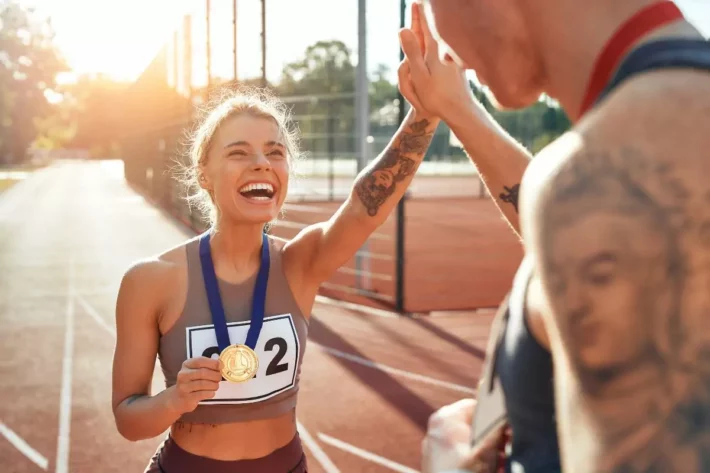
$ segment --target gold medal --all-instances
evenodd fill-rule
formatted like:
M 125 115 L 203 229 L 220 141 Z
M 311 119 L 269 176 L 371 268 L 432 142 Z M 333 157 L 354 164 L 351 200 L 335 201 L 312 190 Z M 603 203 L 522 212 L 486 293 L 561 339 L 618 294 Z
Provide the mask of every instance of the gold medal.
M 255 352 L 246 345 L 230 345 L 222 351 L 219 358 L 222 363 L 221 374 L 228 381 L 237 383 L 248 381 L 256 375 L 259 365 L 258 358 Z

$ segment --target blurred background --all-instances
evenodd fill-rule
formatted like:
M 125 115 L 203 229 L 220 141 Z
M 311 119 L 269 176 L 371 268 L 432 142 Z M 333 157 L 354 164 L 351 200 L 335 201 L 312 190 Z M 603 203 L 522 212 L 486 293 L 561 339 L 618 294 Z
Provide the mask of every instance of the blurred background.
M 329 217 L 349 192 L 354 175 L 385 147 L 406 111 L 396 85 L 396 70 L 400 57 L 397 29 L 408 22 L 408 1 L 243 0 L 0 0 L 0 165 L 17 171 L 2 181 L 7 185 L 24 167 L 42 165 L 57 159 L 120 160 L 126 180 L 135 190 L 195 230 L 205 229 L 204 217 L 183 202 L 184 190 L 175 179 L 175 164 L 185 160 L 185 146 L 200 109 L 219 88 L 244 83 L 272 88 L 291 108 L 302 135 L 302 146 L 309 157 L 298 165 L 299 180 L 292 184 L 285 216 L 272 231 L 288 238 L 306 225 Z M 450 130 L 442 123 L 405 201 L 393 217 L 323 289 L 329 295 L 411 312 L 493 307 L 501 298 L 519 258 L 521 249 L 498 216 L 473 168 Z M 475 94 L 513 136 L 535 153 L 570 127 L 569 120 L 555 102 L 543 96 L 534 106 L 515 112 L 492 110 L 472 74 L 468 74 Z M 680 6 L 705 32 L 710 31 L 710 5 L 704 0 L 680 0 Z M 449 285 L 464 276 L 476 290 L 466 294 L 450 292 Z M 426 246 L 435 237 L 437 246 Z
M 328 219 L 348 195 L 357 172 L 384 149 L 407 110 L 395 83 L 400 54 L 397 30 L 410 21 L 407 0 L 0 0 L 0 473 L 141 472 L 163 437 L 131 443 L 117 433 L 110 403 L 116 298 L 123 273 L 135 262 L 177 246 L 206 228 L 205 216 L 185 203 L 186 190 L 175 177 L 201 108 L 224 87 L 248 84 L 271 88 L 289 105 L 301 133 L 306 159 L 299 163 L 282 216 L 269 231 L 288 239 L 309 224 Z M 298 426 L 313 473 L 417 473 L 428 416 L 439 407 L 475 394 L 493 313 L 507 291 L 522 256 L 521 244 L 501 217 L 455 137 L 442 122 L 405 199 L 355 256 L 321 287 L 309 324 L 308 349 L 299 390 Z M 545 97 L 529 108 L 514 112 L 492 110 L 472 72 L 469 77 L 474 93 L 508 131 L 534 154 L 570 127 L 569 120 L 555 102 Z M 706 35 L 710 33 L 710 1 L 677 0 L 686 14 Z M 164 389 L 163 373 L 156 364 L 152 393 Z

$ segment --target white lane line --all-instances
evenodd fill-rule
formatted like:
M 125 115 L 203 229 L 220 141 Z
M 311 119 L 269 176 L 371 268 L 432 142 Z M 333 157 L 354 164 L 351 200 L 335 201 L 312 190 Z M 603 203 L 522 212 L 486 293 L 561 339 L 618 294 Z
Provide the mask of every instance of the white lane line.
M 345 301 L 342 301 L 326 297 L 321 295 L 316 295 L 316 302 L 332 305 L 362 313 L 377 316 L 389 318 L 400 318 L 401 316 L 396 313 L 381 309 L 379 309 Z
M 89 316 L 90 315 L 102 328 L 115 337 L 115 329 L 108 324 L 99 314 L 81 295 L 77 294 L 76 299 Z
M 69 278 L 67 298 L 66 322 L 62 374 L 62 380 L 60 400 L 58 443 L 56 461 L 56 473 L 68 473 L 70 440 L 72 389 L 73 354 L 74 348 L 74 324 L 75 302 L 74 296 L 75 290 L 74 286 L 75 270 L 73 255 L 69 261 Z
M 313 342 L 309 342 L 310 346 L 315 346 L 332 355 L 359 364 L 383 371 L 392 374 L 435 386 L 441 387 L 468 394 L 475 394 L 475 390 L 471 388 L 453 383 L 444 381 L 392 367 L 363 358 L 328 347 Z
M 322 466 L 326 473 L 340 473 L 340 471 L 333 463 L 327 455 L 321 448 L 301 423 L 297 421 L 297 426 L 300 436 L 304 443 L 318 463 Z
M 31 447 L 27 442 L 1 422 L 0 423 L 0 433 L 18 450 L 30 460 L 42 469 L 46 471 L 48 467 L 48 460 L 38 452 Z
M 321 465 L 327 473 L 340 473 L 339 469 L 337 468 L 301 423 L 297 421 L 298 430 L 303 442 L 310 451 L 313 456 Z M 115 331 L 81 295 L 76 295 L 76 299 L 85 311 L 108 333 L 115 337 Z
M 380 465 L 394 471 L 401 473 L 419 473 L 419 471 L 400 464 L 375 454 L 349 444 L 329 436 L 322 433 L 318 433 L 319 439 L 323 442 L 369 461 Z

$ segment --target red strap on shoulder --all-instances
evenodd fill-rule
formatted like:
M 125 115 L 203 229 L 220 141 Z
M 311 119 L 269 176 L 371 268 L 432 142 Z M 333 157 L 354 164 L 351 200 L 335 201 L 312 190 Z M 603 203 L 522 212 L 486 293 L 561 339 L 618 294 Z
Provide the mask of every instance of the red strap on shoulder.
M 673 1 L 665 0 L 649 6 L 641 10 L 621 25 L 614 35 L 610 38 L 596 61 L 580 111 L 581 117 L 591 108 L 610 80 L 614 71 L 631 47 L 641 38 L 654 30 L 683 18 L 683 13 Z

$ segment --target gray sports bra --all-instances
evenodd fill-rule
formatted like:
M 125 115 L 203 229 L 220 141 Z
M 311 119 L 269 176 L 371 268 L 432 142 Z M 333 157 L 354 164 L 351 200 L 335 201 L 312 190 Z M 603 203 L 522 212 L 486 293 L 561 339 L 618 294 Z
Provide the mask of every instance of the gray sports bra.
M 266 296 L 264 322 L 255 350 L 259 358 L 259 368 L 256 377 L 242 384 L 222 381 L 214 398 L 203 402 L 195 410 L 180 417 L 182 422 L 219 424 L 277 417 L 295 409 L 302 362 L 307 341 L 308 322 L 301 312 L 293 296 L 282 268 L 282 242 L 269 238 L 271 256 Z M 194 238 L 185 245 L 188 267 L 188 289 L 186 301 L 179 319 L 159 340 L 159 359 L 168 387 L 175 384 L 177 375 L 186 359 L 199 356 L 218 357 L 219 353 L 203 278 L 199 253 L 199 238 Z M 240 284 L 232 284 L 217 280 L 232 343 L 244 343 L 250 322 L 253 292 L 256 278 L 256 274 Z

